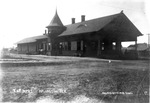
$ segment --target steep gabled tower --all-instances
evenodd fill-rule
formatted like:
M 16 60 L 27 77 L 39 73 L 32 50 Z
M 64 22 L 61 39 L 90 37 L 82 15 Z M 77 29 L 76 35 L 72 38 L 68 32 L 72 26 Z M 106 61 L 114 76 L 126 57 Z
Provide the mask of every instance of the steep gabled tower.
M 46 28 L 48 29 L 48 43 L 50 47 L 49 53 L 47 54 L 51 55 L 55 55 L 55 49 L 59 48 L 58 47 L 58 44 L 56 40 L 55 40 L 59 34 L 60 35 L 64 30 L 65 32 L 66 28 L 61 21 L 57 13 L 57 9 L 56 12 L 53 18 L 50 23 Z
M 57 9 L 56 12 L 52 20 L 48 26 L 45 28 L 48 28 L 48 31 L 49 37 L 53 37 L 51 38 L 56 37 L 63 32 L 66 28 L 61 21 L 57 13 Z

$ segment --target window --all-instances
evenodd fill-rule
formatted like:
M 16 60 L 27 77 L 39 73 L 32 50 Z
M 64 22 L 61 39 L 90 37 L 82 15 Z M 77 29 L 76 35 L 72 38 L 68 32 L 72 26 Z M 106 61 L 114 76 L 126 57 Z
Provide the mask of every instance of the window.
M 79 40 L 77 43 L 77 50 L 81 50 L 81 42 Z
M 59 47 L 63 50 L 69 50 L 68 47 L 69 49 L 68 45 L 68 42 L 60 42 Z
M 59 44 L 59 49 L 63 50 L 63 43 L 61 41 Z
M 71 42 L 68 42 L 68 50 L 71 50 Z
M 71 50 L 77 50 L 77 42 L 76 41 L 72 41 L 71 44 Z
M 87 27 L 87 24 L 81 24 L 76 28 Z
M 102 43 L 102 50 L 104 50 L 104 43 Z
M 62 47 L 64 51 L 65 49 L 65 44 L 66 43 L 62 42 Z
M 50 50 L 51 43 L 47 43 L 47 50 Z
M 68 42 L 64 42 L 64 50 L 68 50 Z
M 97 50 L 98 43 L 96 41 L 92 41 L 91 44 L 92 51 L 93 50 Z
M 70 43 L 68 43 L 68 49 L 71 50 L 69 49 L 74 50 L 79 50 L 77 51 L 83 50 L 83 41 L 73 41 Z
M 116 44 L 117 43 L 113 42 L 113 46 L 112 49 L 115 50 L 116 50 Z

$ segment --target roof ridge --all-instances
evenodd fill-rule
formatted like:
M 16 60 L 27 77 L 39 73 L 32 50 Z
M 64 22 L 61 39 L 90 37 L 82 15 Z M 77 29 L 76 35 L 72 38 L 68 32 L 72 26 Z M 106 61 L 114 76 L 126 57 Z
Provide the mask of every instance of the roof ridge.
M 21 40 L 20 41 L 16 42 L 16 44 L 19 44 L 19 43 L 30 43 L 30 42 L 36 42 L 36 40 L 38 40 L 38 38 L 37 37 L 42 37 L 43 36 L 44 38 L 43 39 L 46 37 L 46 35 L 38 35 L 38 36 L 32 36 L 32 37 L 28 37 Z M 42 39 L 42 38 L 39 38 L 39 39 Z M 45 37 L 44 36 L 45 36 Z
M 106 16 L 96 18 L 88 20 L 86 20 L 82 22 L 76 22 L 78 23 L 64 25 L 65 26 L 73 25 L 83 23 L 90 21 L 91 21 L 103 18 L 109 17 L 113 16 L 120 15 L 120 13 L 115 13 L 117 14 L 114 14 Z

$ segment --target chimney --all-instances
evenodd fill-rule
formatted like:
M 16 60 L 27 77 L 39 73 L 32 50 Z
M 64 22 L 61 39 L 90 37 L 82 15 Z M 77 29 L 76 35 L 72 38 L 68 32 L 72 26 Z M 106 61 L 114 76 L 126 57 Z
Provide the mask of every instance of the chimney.
M 45 35 L 47 32 L 47 30 L 45 30 Z
M 85 21 L 85 15 L 81 15 L 81 22 Z
M 75 18 L 72 18 L 72 24 L 76 23 L 75 22 Z
M 44 34 L 43 32 L 43 35 L 46 35 L 47 31 L 46 29 Z

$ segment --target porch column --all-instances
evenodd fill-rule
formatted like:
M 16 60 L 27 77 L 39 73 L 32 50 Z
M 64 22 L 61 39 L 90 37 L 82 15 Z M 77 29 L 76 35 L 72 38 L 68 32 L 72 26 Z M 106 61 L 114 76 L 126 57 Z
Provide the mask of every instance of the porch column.
M 97 56 L 100 56 L 101 54 L 101 40 L 98 40 L 98 45 L 97 52 Z
M 137 38 L 136 36 L 135 45 L 135 59 L 138 59 L 139 53 L 138 55 L 137 46 Z
M 117 41 L 116 44 L 116 49 L 117 51 L 121 51 L 121 41 Z
M 137 53 L 137 39 L 135 42 L 135 50 Z

